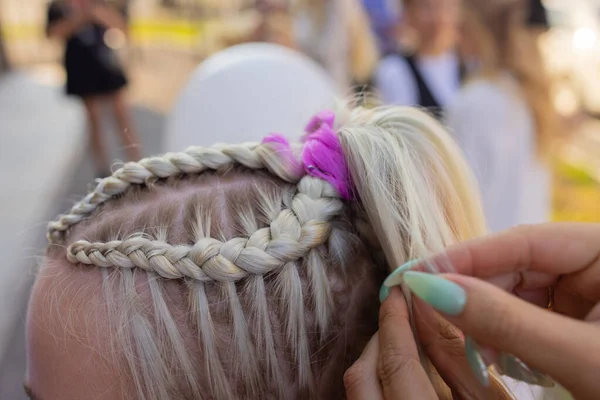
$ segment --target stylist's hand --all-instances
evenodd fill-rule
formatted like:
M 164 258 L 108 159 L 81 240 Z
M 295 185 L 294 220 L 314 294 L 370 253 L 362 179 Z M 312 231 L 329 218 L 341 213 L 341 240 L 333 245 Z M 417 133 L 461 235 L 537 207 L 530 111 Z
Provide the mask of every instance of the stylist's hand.
M 412 271 L 404 274 L 404 280 L 415 294 L 438 310 L 452 323 L 483 346 L 502 352 L 514 354 L 530 366 L 549 375 L 564 386 L 578 399 L 600 399 L 600 224 L 547 224 L 534 226 L 520 227 L 506 232 L 467 242 L 452 247 L 443 255 L 434 258 L 434 263 L 440 266 L 450 264 L 458 274 L 445 274 L 441 277 Z M 554 312 L 546 310 L 550 299 Z
M 463 339 L 459 331 L 428 307 L 419 315 L 417 325 L 422 345 L 440 376 L 434 376 L 433 383 L 419 359 L 417 348 L 409 322 L 409 314 L 407 305 L 399 288 L 393 288 L 380 309 L 379 332 L 372 337 L 361 356 L 344 375 L 347 398 L 351 400 L 456 399 L 474 399 L 497 400 L 510 398 L 498 383 L 492 379 L 492 385 L 486 389 L 477 381 L 466 360 Z M 432 368 L 430 372 L 436 373 Z

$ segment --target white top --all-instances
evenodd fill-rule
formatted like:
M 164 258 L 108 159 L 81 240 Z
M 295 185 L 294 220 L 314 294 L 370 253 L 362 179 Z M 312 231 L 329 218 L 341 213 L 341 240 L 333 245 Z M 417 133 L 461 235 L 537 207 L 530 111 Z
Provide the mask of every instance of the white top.
M 530 111 L 524 100 L 514 79 L 507 74 L 494 80 L 477 80 L 467 85 L 448 109 L 446 122 L 453 132 L 478 180 L 481 190 L 484 210 L 490 231 L 499 231 L 520 224 L 540 223 L 548 220 L 551 206 L 551 179 L 549 171 L 539 160 L 536 154 L 535 125 Z
M 407 106 L 418 105 L 419 95 L 418 87 L 413 74 L 407 62 L 403 57 L 396 55 L 389 55 L 382 59 L 377 68 L 375 76 L 375 83 L 383 103 Z M 443 108 L 452 102 L 460 88 L 460 62 L 456 52 L 448 52 L 437 56 L 428 56 L 416 57 L 416 66 L 432 94 Z

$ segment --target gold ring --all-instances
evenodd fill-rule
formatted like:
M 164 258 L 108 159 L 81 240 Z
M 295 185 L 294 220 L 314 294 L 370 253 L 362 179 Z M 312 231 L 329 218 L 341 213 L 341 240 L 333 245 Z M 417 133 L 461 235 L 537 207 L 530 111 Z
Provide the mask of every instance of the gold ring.
M 552 287 L 548 287 L 548 302 L 547 309 L 549 310 L 553 310 L 554 306 L 554 287 L 550 286 Z

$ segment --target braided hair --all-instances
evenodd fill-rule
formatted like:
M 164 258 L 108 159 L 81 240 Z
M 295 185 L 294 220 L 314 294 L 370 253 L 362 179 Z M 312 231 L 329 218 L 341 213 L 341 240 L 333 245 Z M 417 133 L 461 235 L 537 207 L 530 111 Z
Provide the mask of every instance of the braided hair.
M 434 119 L 416 109 L 392 108 L 337 110 L 335 131 L 352 180 L 354 197 L 347 200 L 332 183 L 290 165 L 289 158 L 276 143 L 221 145 L 209 148 L 192 147 L 184 151 L 127 163 L 107 178 L 98 180 L 91 192 L 48 226 L 48 259 L 66 263 L 61 271 L 68 276 L 75 268 L 94 267 L 89 271 L 101 271 L 105 303 L 112 318 L 104 329 L 118 341 L 119 355 L 127 366 L 127 384 L 133 385 L 137 398 L 152 400 L 180 399 L 283 398 L 343 398 L 342 374 L 361 353 L 364 343 L 377 330 L 378 288 L 388 272 L 408 259 L 425 256 L 457 241 L 485 232 L 479 200 L 470 175 L 456 145 Z M 174 288 L 185 297 L 173 306 L 168 293 Z M 139 289 L 140 281 L 149 288 L 144 294 Z M 294 144 L 290 152 L 295 153 L 303 144 Z

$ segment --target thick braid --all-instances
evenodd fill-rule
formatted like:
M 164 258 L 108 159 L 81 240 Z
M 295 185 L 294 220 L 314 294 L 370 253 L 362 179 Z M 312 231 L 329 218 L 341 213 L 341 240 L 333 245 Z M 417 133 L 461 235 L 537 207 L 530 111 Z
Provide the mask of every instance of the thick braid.
M 236 164 L 240 164 L 252 169 L 267 169 L 283 180 L 294 183 L 302 177 L 294 171 L 282 167 L 280 159 L 277 155 L 277 151 L 271 143 L 264 144 L 222 145 L 209 148 L 191 147 L 181 153 L 168 153 L 160 157 L 152 157 L 143 159 L 138 162 L 129 162 L 114 172 L 111 176 L 99 180 L 95 188 L 79 202 L 75 204 L 67 214 L 62 215 L 55 221 L 48 223 L 48 241 L 53 242 L 60 242 L 63 238 L 64 233 L 68 228 L 86 218 L 101 204 L 113 197 L 123 193 L 133 184 L 145 184 L 154 180 L 184 174 L 196 174 L 208 170 L 222 170 Z
M 165 278 L 176 279 L 187 277 L 202 281 L 217 281 L 224 282 L 241 280 L 249 275 L 262 275 L 281 267 L 306 255 L 309 250 L 324 244 L 328 240 L 330 229 L 329 219 L 340 213 L 343 206 L 336 191 L 325 181 L 307 176 L 298 184 L 298 191 L 291 202 L 291 209 L 283 209 L 267 228 L 259 229 L 248 238 L 236 238 L 223 242 L 213 238 L 201 238 L 192 246 L 182 245 L 174 246 L 167 243 L 142 236 L 102 243 L 92 243 L 85 241 L 78 241 L 68 246 L 67 257 L 70 262 L 106 267 L 132 268 L 137 267 L 154 272 Z

